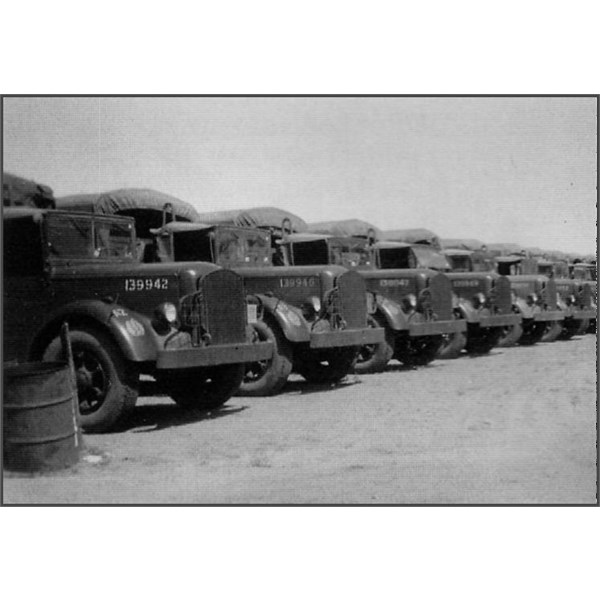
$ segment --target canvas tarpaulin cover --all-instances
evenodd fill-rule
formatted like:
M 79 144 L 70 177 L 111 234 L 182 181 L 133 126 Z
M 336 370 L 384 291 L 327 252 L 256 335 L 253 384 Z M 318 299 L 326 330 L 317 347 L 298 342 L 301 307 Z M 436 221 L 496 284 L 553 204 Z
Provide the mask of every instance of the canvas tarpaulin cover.
M 308 231 L 316 233 L 320 233 L 332 235 L 340 237 L 366 237 L 374 236 L 375 240 L 381 238 L 381 231 L 374 225 L 365 221 L 357 219 L 346 219 L 348 220 L 328 221 L 308 224 Z
M 128 188 L 95 194 L 84 194 L 67 196 L 57 199 L 57 207 L 67 210 L 88 211 L 100 214 L 122 214 L 128 211 L 139 210 L 156 211 L 162 213 L 165 204 L 171 204 L 173 212 L 177 220 L 190 221 L 197 221 L 197 212 L 193 206 L 186 202 L 162 192 L 150 189 Z
M 55 208 L 55 200 L 52 189 L 45 185 L 8 173 L 3 173 L 2 181 L 3 185 L 3 206 L 27 206 L 39 208 Z
M 485 244 L 477 239 L 459 238 L 455 238 L 451 239 L 442 239 L 441 244 L 443 249 L 459 249 L 473 251 L 481 250 Z
M 492 243 L 487 245 L 488 251 L 492 253 L 502 255 L 519 254 L 523 252 L 523 248 L 519 245 L 514 243 Z
M 246 209 L 238 209 L 198 214 L 197 220 L 203 223 L 230 225 L 251 228 L 258 228 L 281 229 L 282 223 L 284 219 L 289 219 L 291 223 L 292 232 L 303 232 L 307 230 L 307 226 L 304 220 L 292 213 L 285 210 L 274 207 L 255 207 Z
M 441 245 L 439 237 L 435 233 L 430 230 L 422 228 L 413 228 L 411 229 L 405 229 L 387 230 L 382 232 L 383 239 L 408 243 L 415 244 L 423 244 L 430 245 L 441 251 Z
M 151 189 L 126 188 L 118 190 L 94 194 L 84 194 L 62 197 L 57 199 L 57 207 L 66 210 L 92 212 L 97 214 L 130 216 L 135 218 L 138 236 L 144 238 L 149 237 L 151 229 L 161 227 L 163 219 L 163 209 L 168 203 L 171 207 L 171 214 L 167 215 L 167 220 L 184 221 L 188 222 L 197 221 L 197 212 L 192 205 L 173 196 Z

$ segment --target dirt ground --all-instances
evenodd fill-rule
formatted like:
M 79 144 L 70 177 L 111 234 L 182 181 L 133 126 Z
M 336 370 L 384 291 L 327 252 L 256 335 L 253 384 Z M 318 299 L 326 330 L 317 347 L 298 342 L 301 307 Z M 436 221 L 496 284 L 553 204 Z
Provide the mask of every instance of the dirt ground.
M 152 395 L 153 382 L 146 382 L 130 428 L 120 433 L 84 436 L 87 452 L 75 468 L 57 473 L 33 476 L 4 473 L 4 504 L 40 503 L 49 504 L 224 504 L 533 503 L 596 503 L 596 336 L 588 335 L 565 342 L 495 350 L 486 356 L 436 362 L 417 370 L 406 370 L 393 361 L 385 374 L 348 377 L 340 386 L 329 389 L 309 385 L 295 376 L 281 395 L 271 398 L 234 398 L 219 411 L 185 414 L 167 398 Z

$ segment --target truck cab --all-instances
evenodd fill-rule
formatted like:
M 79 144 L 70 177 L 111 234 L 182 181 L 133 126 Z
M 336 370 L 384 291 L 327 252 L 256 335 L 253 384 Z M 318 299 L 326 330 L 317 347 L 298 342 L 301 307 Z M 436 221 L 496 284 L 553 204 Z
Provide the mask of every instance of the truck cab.
M 58 335 L 62 324 L 68 322 L 75 363 L 82 426 L 88 431 L 106 431 L 121 425 L 134 407 L 137 398 L 140 373 L 157 377 L 171 397 L 183 407 L 214 408 L 226 402 L 241 384 L 244 363 L 254 360 L 267 360 L 272 354 L 272 344 L 253 344 L 248 341 L 247 316 L 242 279 L 232 271 L 202 262 L 143 264 L 136 257 L 136 235 L 134 219 L 50 209 L 4 208 L 4 358 L 18 362 L 33 360 L 64 360 L 64 352 Z

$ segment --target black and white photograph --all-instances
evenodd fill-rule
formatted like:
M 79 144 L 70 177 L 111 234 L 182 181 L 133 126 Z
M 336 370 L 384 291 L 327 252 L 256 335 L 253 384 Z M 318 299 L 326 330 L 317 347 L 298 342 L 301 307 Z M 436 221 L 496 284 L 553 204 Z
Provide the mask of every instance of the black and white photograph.
M 433 96 L 343 95 L 97 96 L 6 96 L 2 97 L 3 289 L 3 505 L 283 505 L 287 506 L 472 505 L 597 505 L 597 95 Z

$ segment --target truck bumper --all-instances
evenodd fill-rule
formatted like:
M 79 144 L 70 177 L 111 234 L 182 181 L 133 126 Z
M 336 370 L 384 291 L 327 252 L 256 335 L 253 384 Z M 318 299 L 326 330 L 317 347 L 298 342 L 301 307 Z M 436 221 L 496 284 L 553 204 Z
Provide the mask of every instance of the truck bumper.
M 384 340 L 385 332 L 383 328 L 367 328 L 363 329 L 355 329 L 320 332 L 311 333 L 310 348 L 324 348 L 353 346 L 360 346 L 379 343 Z
M 542 311 L 544 312 L 537 313 L 533 316 L 534 321 L 543 321 L 541 322 L 550 321 L 560 321 L 565 319 L 565 313 L 562 311 Z
M 187 348 L 168 351 L 159 351 L 156 363 L 156 369 L 179 369 L 214 366 L 225 364 L 249 363 L 272 358 L 274 346 L 272 342 L 228 344 L 193 348 Z
M 512 326 L 516 325 L 521 322 L 522 318 L 519 314 L 508 314 L 504 315 L 494 315 L 480 318 L 479 325 L 482 328 L 486 328 L 503 327 Z
M 577 320 L 593 319 L 597 319 L 597 311 L 593 309 L 584 309 L 576 311 L 573 315 L 573 318 Z
M 415 337 L 441 335 L 462 332 L 467 330 L 467 324 L 465 320 L 459 319 L 460 320 L 435 321 L 412 323 L 409 326 L 408 336 Z

